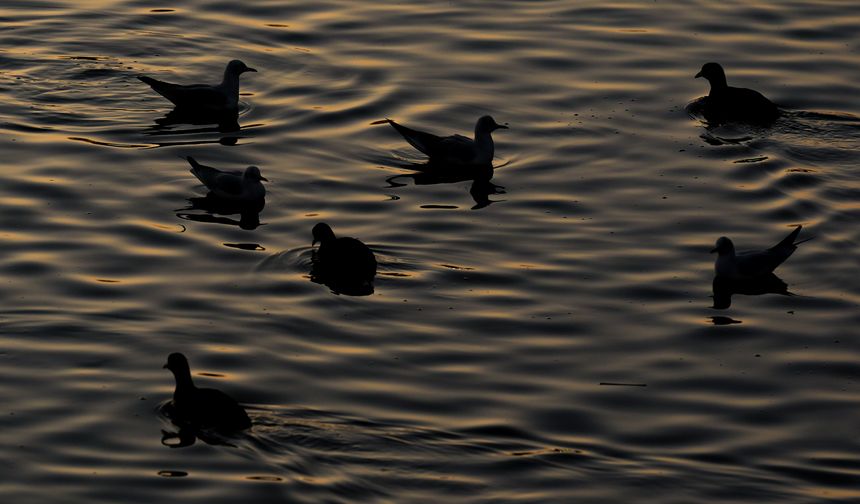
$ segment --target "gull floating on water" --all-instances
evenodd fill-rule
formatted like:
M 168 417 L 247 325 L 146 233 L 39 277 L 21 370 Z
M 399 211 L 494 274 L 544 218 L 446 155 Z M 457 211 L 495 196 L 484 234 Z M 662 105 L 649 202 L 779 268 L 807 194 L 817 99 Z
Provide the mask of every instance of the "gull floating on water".
M 192 381 L 189 364 L 185 356 L 180 353 L 172 353 L 163 367 L 170 370 L 174 375 L 176 384 L 172 402 L 175 415 L 178 421 L 191 424 L 196 427 L 210 427 L 218 430 L 233 431 L 242 430 L 251 426 L 251 421 L 243 408 L 233 399 L 223 392 L 215 389 L 205 388 L 197 388 Z
M 732 279 L 748 279 L 760 277 L 770 274 L 789 257 L 790 257 L 800 243 L 810 240 L 811 238 L 795 242 L 803 226 L 798 227 L 779 243 L 769 249 L 736 253 L 732 241 L 726 237 L 720 237 L 711 253 L 719 253 L 715 263 L 715 272 L 717 276 Z
M 179 109 L 207 113 L 238 112 L 239 78 L 243 72 L 256 72 L 257 70 L 247 67 L 241 60 L 232 60 L 226 66 L 222 82 L 217 85 L 196 84 L 192 85 L 181 85 L 164 82 L 147 76 L 137 76 L 140 80 L 152 87 L 155 91 L 170 101 Z
M 374 125 L 388 123 L 404 137 L 410 145 L 429 157 L 431 163 L 445 165 L 478 166 L 491 165 L 494 155 L 494 145 L 491 133 L 497 129 L 508 129 L 508 126 L 497 124 L 493 118 L 487 115 L 478 119 L 475 128 L 474 139 L 458 135 L 442 137 L 429 133 L 415 130 L 401 125 L 390 119 L 386 119 L 370 123 Z
M 240 204 L 245 203 L 257 203 L 264 199 L 266 191 L 261 181 L 269 181 L 260 174 L 259 168 L 255 166 L 248 166 L 243 173 L 238 171 L 228 172 L 200 164 L 192 156 L 187 156 L 186 159 L 192 167 L 190 171 L 210 190 L 212 195 L 222 200 Z
M 717 63 L 711 62 L 705 64 L 695 78 L 702 77 L 709 81 L 711 87 L 705 107 L 704 114 L 706 119 L 711 122 L 718 123 L 729 121 L 737 121 L 757 123 L 771 123 L 780 115 L 777 106 L 760 93 L 751 89 L 728 86 L 725 73 L 721 65 Z

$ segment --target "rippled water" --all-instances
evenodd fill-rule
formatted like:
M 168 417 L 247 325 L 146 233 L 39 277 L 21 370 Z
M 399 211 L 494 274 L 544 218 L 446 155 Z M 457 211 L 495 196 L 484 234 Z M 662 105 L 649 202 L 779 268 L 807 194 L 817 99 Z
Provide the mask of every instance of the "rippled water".
M 860 309 L 860 181 L 858 177 L 860 4 L 845 2 L 387 2 L 61 1 L 11 0 L 0 5 L 0 233 L 4 249 L 0 261 L 0 460 L 4 460 L 0 499 L 5 502 L 285 501 L 290 502 L 856 502 L 860 497 Z M 415 177 L 405 166 L 423 160 L 389 127 L 369 124 L 385 117 L 440 133 L 468 133 L 483 113 L 512 126 L 496 133 L 496 171 L 491 183 Z M 183 449 L 159 407 L 172 395 L 173 378 L 160 366 L 173 350 L 187 353 L 198 383 L 223 389 L 247 405 L 255 427 L 239 437 L 200 440 Z M 777 273 L 793 295 L 733 295 L 730 309 L 713 309 L 711 248 L 718 235 L 731 236 L 740 249 L 772 246 L 798 223 L 810 237 Z M 143 73 L 174 82 L 216 81 L 232 57 L 260 70 L 242 77 L 240 131 L 223 133 L 211 125 L 156 125 L 171 107 L 134 76 Z M 371 245 L 381 263 L 372 296 L 337 295 L 309 279 L 311 227 L 320 220 Z M 707 83 L 691 77 L 711 59 L 726 66 L 730 84 L 758 89 L 787 111 L 772 128 L 706 127 L 686 106 L 707 93 Z M 271 181 L 259 225 L 196 208 L 188 199 L 205 195 L 180 155 L 223 169 L 257 164 Z

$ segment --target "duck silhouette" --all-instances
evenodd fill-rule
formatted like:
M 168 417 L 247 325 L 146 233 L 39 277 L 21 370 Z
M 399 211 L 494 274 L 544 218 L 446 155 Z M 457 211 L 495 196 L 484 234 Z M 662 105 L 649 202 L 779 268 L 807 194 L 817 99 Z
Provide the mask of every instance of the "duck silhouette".
M 476 124 L 473 139 L 458 135 L 442 137 L 429 133 L 412 129 L 397 123 L 390 119 L 375 121 L 372 125 L 388 123 L 405 138 L 407 142 L 419 151 L 428 156 L 431 164 L 443 166 L 451 165 L 460 166 L 491 166 L 494 156 L 494 144 L 491 133 L 498 129 L 508 129 L 508 126 L 497 124 L 491 116 L 487 115 L 479 118 Z
M 724 236 L 717 239 L 715 248 L 710 251 L 718 254 L 715 263 L 715 272 L 718 277 L 736 280 L 757 278 L 770 274 L 780 265 L 791 256 L 799 244 L 812 239 L 808 238 L 795 243 L 795 241 L 803 226 L 798 226 L 792 232 L 776 245 L 768 249 L 740 252 L 736 252 L 733 242 L 728 238 Z
M 241 74 L 247 72 L 256 72 L 257 70 L 247 67 L 241 60 L 232 60 L 226 66 L 221 83 L 216 85 L 197 84 L 187 85 L 182 85 L 165 82 L 139 74 L 138 79 L 149 85 L 152 89 L 167 99 L 175 105 L 176 109 L 186 115 L 205 114 L 226 114 L 238 111 L 239 79 Z
M 222 431 L 236 431 L 246 429 L 251 426 L 251 421 L 243 408 L 233 399 L 223 392 L 215 389 L 205 388 L 197 388 L 192 381 L 189 364 L 185 356 L 180 353 L 173 353 L 168 356 L 167 362 L 163 367 L 170 370 L 174 375 L 176 383 L 172 404 L 175 420 L 182 424 L 189 424 L 197 428 L 211 428 Z
M 313 244 L 320 244 L 314 256 L 314 271 L 312 276 L 317 276 L 328 286 L 337 285 L 341 286 L 341 290 L 349 290 L 350 285 L 360 292 L 359 286 L 372 282 L 376 272 L 377 262 L 373 252 L 363 243 L 357 239 L 349 237 L 336 237 L 330 226 L 325 223 L 318 223 L 312 228 Z
M 745 88 L 740 88 L 728 86 L 724 70 L 719 63 L 710 62 L 703 65 L 701 71 L 696 74 L 695 78 L 702 77 L 709 81 L 711 88 L 705 104 L 703 114 L 708 122 L 716 124 L 735 121 L 762 124 L 770 123 L 776 120 L 780 114 L 777 106 L 757 91 Z

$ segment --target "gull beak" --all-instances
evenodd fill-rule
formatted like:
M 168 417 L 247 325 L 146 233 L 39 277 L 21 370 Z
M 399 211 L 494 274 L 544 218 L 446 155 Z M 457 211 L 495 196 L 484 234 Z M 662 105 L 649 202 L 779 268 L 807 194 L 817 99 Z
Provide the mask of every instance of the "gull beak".
M 506 125 L 501 125 L 497 124 L 496 127 L 496 129 L 508 129 L 510 128 Z
M 701 71 L 697 73 L 694 77 L 695 78 L 699 78 L 703 76 L 701 72 Z
M 260 176 L 260 180 L 264 181 L 268 181 L 266 182 L 270 181 L 266 178 L 262 176 Z
M 715 253 L 719 251 L 717 250 L 719 249 L 715 248 L 711 250 L 710 249 L 710 253 Z
M 256 69 L 248 67 L 245 71 L 248 72 L 259 72 Z
M 167 369 L 168 368 L 168 364 L 164 364 L 163 367 L 163 369 Z

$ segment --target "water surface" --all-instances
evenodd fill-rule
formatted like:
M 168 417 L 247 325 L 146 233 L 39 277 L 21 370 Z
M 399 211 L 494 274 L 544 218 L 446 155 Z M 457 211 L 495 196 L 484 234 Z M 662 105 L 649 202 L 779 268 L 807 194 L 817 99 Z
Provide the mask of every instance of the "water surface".
M 0 9 L 0 234 L 4 246 L 0 262 L 0 460 L 5 460 L 0 495 L 4 502 L 428 502 L 855 502 L 859 499 L 860 323 L 860 182 L 858 178 L 860 6 L 845 2 L 356 2 L 68 1 L 6 1 Z M 490 181 L 420 178 L 403 166 L 423 161 L 389 126 L 369 124 L 384 117 L 440 133 L 468 134 L 484 113 L 512 128 L 495 134 L 498 167 Z M 172 377 L 161 366 L 172 351 L 187 353 L 198 384 L 223 389 L 247 405 L 254 429 L 233 439 L 180 439 L 159 408 L 172 392 Z M 713 309 L 711 246 L 723 234 L 742 249 L 772 246 L 799 223 L 810 240 L 776 272 L 792 294 L 733 295 L 728 309 Z M 243 76 L 238 132 L 209 125 L 157 125 L 170 105 L 134 77 L 141 73 L 174 82 L 216 81 L 232 57 L 260 70 Z M 311 227 L 323 219 L 342 235 L 359 237 L 375 250 L 380 265 L 372 296 L 337 295 L 310 279 Z M 686 106 L 707 93 L 707 83 L 692 78 L 705 61 L 722 62 L 733 85 L 759 89 L 787 112 L 771 128 L 706 127 Z M 223 169 L 259 165 L 269 181 L 267 202 L 256 222 L 207 212 L 189 200 L 206 194 L 180 155 Z

